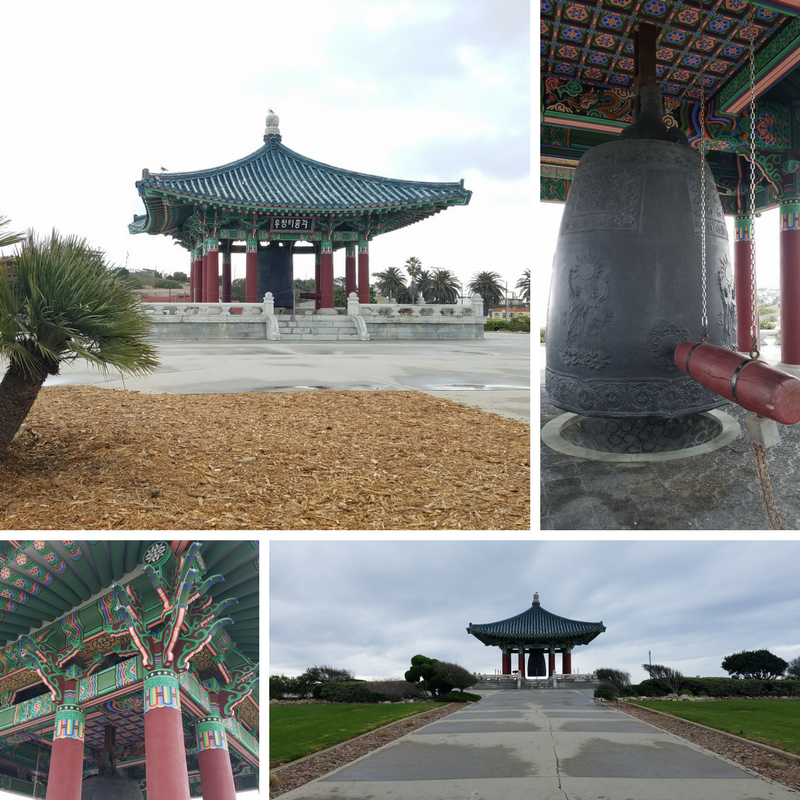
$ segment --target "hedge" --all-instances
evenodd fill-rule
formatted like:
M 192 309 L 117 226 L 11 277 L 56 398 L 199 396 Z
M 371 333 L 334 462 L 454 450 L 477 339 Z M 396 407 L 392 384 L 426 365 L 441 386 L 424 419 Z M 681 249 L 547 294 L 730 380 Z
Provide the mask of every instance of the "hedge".
M 366 687 L 364 681 L 350 681 L 348 682 L 329 682 L 321 685 L 318 695 L 320 699 L 335 703 L 374 703 L 386 701 L 388 698 L 383 694 L 371 691 Z
M 691 694 L 697 696 L 720 697 L 763 697 L 776 695 L 781 696 L 800 696 L 800 680 L 766 680 L 721 678 L 690 678 L 684 677 L 681 681 L 679 693 Z M 632 687 L 634 692 L 643 695 L 656 697 L 666 695 L 664 691 L 655 686 L 653 681 L 649 679 L 644 681 L 637 687 Z
M 452 691 L 444 695 L 434 698 L 438 702 L 478 702 L 482 696 L 462 691 Z

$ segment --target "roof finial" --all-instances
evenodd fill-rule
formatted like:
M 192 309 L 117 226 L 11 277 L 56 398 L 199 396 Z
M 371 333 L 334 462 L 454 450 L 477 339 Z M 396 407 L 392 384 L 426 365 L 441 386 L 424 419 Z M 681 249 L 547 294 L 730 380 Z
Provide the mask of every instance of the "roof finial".
M 539 593 L 535 592 L 533 596 L 533 605 L 539 605 Z
M 281 140 L 279 125 L 279 118 L 272 109 L 268 109 L 269 112 L 266 118 L 266 126 L 265 133 L 263 138 L 265 142 L 273 139 L 279 141 Z

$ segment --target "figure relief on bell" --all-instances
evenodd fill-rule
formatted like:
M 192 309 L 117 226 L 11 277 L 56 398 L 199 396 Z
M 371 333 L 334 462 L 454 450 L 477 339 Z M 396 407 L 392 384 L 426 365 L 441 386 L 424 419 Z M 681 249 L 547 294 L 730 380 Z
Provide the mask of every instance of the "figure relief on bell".
M 602 369 L 610 361 L 610 356 L 602 350 L 604 326 L 613 318 L 613 313 L 604 307 L 609 291 L 609 274 L 601 260 L 589 250 L 576 256 L 576 262 L 570 270 L 568 278 L 569 308 L 563 313 L 561 324 L 567 326 L 566 341 L 558 350 L 564 363 L 585 366 L 591 369 Z
M 719 260 L 720 265 L 717 273 L 722 301 L 722 306 L 718 314 L 718 323 L 722 328 L 721 346 L 736 350 L 736 324 L 737 320 L 735 300 L 735 292 L 733 276 L 733 267 L 726 252 Z

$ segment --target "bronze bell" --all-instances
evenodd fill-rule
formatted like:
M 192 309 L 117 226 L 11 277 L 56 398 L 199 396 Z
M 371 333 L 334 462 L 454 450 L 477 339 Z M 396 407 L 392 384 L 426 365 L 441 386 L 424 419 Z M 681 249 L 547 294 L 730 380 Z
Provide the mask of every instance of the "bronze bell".
M 553 267 L 547 327 L 546 395 L 556 407 L 588 416 L 617 417 L 682 417 L 722 405 L 727 401 L 693 380 L 677 367 L 672 357 L 679 342 L 701 339 L 703 313 L 701 239 L 701 154 L 685 144 L 685 136 L 664 126 L 661 90 L 655 83 L 640 87 L 638 118 L 616 141 L 594 147 L 581 158 L 566 202 Z M 736 325 L 732 265 L 729 255 L 727 229 L 711 170 L 705 167 L 705 190 L 707 330 L 710 343 L 734 350 Z
M 99 763 L 98 774 L 84 779 L 82 783 L 81 800 L 143 800 L 143 795 L 136 780 L 120 775 L 116 769 L 116 743 L 115 726 L 107 725 L 105 729 L 105 748 L 99 752 Z

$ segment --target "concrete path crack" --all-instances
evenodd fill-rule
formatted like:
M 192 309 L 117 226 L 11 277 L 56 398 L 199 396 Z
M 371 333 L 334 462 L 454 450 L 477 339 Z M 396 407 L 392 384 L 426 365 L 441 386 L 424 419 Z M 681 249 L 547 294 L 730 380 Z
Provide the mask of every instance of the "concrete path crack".
M 560 763 L 557 748 L 558 744 L 552 724 L 552 720 L 548 717 L 544 715 L 541 715 L 541 709 L 537 707 L 536 712 L 536 716 L 544 716 L 548 723 L 549 731 L 552 742 L 552 747 L 555 758 L 556 768 L 556 775 L 558 782 L 558 788 L 566 800 L 570 800 L 562 785 L 560 769 Z

